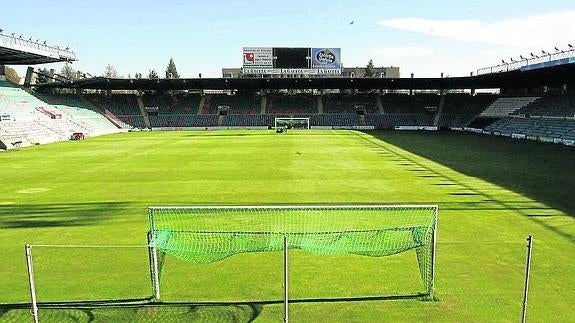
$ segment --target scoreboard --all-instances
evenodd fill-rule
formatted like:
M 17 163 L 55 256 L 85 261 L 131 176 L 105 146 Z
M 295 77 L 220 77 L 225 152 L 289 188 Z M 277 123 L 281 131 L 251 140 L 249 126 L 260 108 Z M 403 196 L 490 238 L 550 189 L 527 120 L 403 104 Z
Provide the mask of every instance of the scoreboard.
M 298 48 L 276 47 L 243 47 L 243 74 L 284 74 L 288 75 L 301 74 L 341 74 L 341 48 Z

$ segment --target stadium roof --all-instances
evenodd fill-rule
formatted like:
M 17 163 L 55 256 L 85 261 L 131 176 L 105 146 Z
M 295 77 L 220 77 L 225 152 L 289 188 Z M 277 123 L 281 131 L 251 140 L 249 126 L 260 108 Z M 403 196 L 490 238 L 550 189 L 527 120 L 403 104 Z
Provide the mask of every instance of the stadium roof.
M 237 90 L 256 91 L 262 89 L 356 89 L 360 90 L 383 89 L 481 89 L 516 87 L 531 87 L 550 86 L 575 83 L 575 64 L 569 64 L 534 70 L 487 74 L 477 76 L 437 78 L 299 78 L 203 78 L 181 79 L 116 79 L 100 77 L 71 81 L 65 81 L 42 84 L 36 86 L 47 88 L 71 88 L 109 90 L 182 90 L 191 89 L 226 90 L 233 89 Z
M 10 35 L 0 34 L 0 65 L 31 65 L 49 63 L 71 61 L 75 61 L 76 57 L 75 53 L 67 48 L 65 49 L 61 49 L 56 46 L 52 46 L 32 40 L 32 38 L 26 39 L 21 37 L 23 36 L 16 37 L 15 34 Z

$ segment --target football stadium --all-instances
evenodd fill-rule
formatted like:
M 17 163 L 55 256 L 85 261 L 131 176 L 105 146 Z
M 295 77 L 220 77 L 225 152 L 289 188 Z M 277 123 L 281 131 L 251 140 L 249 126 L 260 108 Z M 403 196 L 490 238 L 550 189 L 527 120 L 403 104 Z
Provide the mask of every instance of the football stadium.
M 70 64 L 82 58 L 73 49 L 0 31 L 0 245 L 3 264 L 0 276 L 0 322 L 378 322 L 382 321 L 433 322 L 574 322 L 575 283 L 575 48 L 570 44 L 509 59 L 462 76 L 401 77 L 399 67 L 349 67 L 342 64 L 351 47 L 242 47 L 237 56 L 237 68 L 222 68 L 222 77 L 180 77 L 170 61 L 165 78 L 157 75 L 120 77 L 113 71 L 101 76 L 70 70 Z M 13 79 L 14 67 L 26 73 L 20 82 Z

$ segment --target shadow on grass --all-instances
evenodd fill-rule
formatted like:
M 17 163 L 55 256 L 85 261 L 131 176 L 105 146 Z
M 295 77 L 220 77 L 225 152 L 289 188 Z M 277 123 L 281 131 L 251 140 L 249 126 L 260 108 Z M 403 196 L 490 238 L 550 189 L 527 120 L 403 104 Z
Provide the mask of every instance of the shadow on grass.
M 262 310 L 262 305 L 252 304 L 245 304 L 205 305 L 178 303 L 160 303 L 100 305 L 87 304 L 81 305 L 70 305 L 50 306 L 40 305 L 38 311 L 39 321 L 60 323 L 73 322 L 251 322 L 258 317 Z M 32 320 L 29 306 L 17 308 L 7 308 L 0 305 L 0 321 L 13 322 L 27 322 Z
M 260 315 L 265 305 L 278 305 L 283 304 L 283 300 L 232 302 L 152 302 L 148 299 L 127 299 L 123 300 L 114 300 L 70 302 L 38 303 L 39 321 L 44 322 L 136 322 L 144 321 L 151 322 L 251 322 Z M 415 299 L 424 299 L 427 294 L 411 294 L 413 295 L 340 298 L 314 298 L 290 300 L 290 304 L 308 303 L 358 302 Z M 30 313 L 30 304 L 24 303 L 17 304 L 0 304 L 0 321 L 13 322 L 30 321 L 32 317 Z
M 119 211 L 127 209 L 131 204 L 126 202 L 103 202 L 97 203 L 94 202 L 90 203 L 45 204 L 24 204 L 0 205 L 0 228 L 27 228 L 50 227 L 64 227 L 92 225 L 115 216 Z
M 384 150 L 392 154 L 400 163 L 426 170 L 436 176 L 428 179 L 432 181 L 442 180 L 430 184 L 441 186 L 452 186 L 460 192 L 449 193 L 453 196 L 483 196 L 485 203 L 470 204 L 469 207 L 479 207 L 516 210 L 536 223 L 574 243 L 575 237 L 572 233 L 542 221 L 541 210 L 554 208 L 563 212 L 571 217 L 575 217 L 575 200 L 572 195 L 575 185 L 575 150 L 566 146 L 526 142 L 518 142 L 503 138 L 452 132 L 424 133 L 402 133 L 387 131 L 380 131 L 357 135 L 365 140 L 365 147 Z M 475 177 L 530 198 L 533 202 L 506 201 L 492 193 L 459 181 L 454 176 L 446 174 L 431 167 L 394 147 L 404 150 L 469 176 Z M 542 203 L 549 207 L 544 207 L 536 202 Z

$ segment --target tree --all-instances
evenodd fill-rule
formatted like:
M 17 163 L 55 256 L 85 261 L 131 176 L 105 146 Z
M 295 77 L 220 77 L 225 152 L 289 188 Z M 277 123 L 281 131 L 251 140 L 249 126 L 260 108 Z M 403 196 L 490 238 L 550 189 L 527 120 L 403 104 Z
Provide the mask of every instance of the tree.
M 6 66 L 5 67 L 5 76 L 7 80 L 13 83 L 19 84 L 21 79 L 16 70 L 10 67 Z
M 72 64 L 66 63 L 62 69 L 61 70 L 60 75 L 66 79 L 69 80 L 76 80 L 78 77 L 77 73 L 71 65 Z
M 367 78 L 375 77 L 376 71 L 375 73 L 375 69 L 372 58 L 370 59 L 365 69 L 364 73 L 364 77 L 369 77 Z
M 134 78 L 137 79 L 142 79 L 143 78 L 141 73 L 135 73 Z
M 50 73 L 48 69 L 44 67 L 45 68 L 41 68 L 37 71 L 36 78 L 36 84 L 48 83 L 49 79 L 49 73 Z
M 159 79 L 159 76 L 155 70 L 156 69 L 153 69 L 149 70 L 148 78 L 151 79 Z
M 103 76 L 107 78 L 118 78 L 118 74 L 116 70 L 112 65 L 108 64 L 105 68 Z
M 180 77 L 177 71 L 176 65 L 175 64 L 173 58 L 170 58 L 169 64 L 168 65 L 166 69 L 166 78 L 170 78 L 177 79 Z

